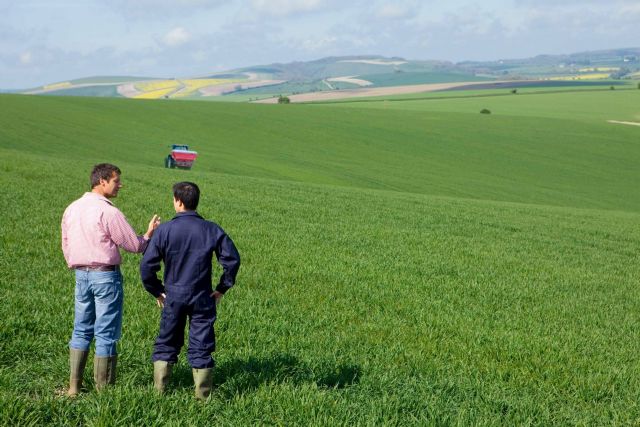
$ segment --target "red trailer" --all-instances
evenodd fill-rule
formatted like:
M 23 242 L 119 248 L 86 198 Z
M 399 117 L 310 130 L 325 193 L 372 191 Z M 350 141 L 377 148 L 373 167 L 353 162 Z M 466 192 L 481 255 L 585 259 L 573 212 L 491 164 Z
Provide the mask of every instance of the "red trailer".
M 174 144 L 171 147 L 172 149 L 171 153 L 166 157 L 165 162 L 165 167 L 172 168 L 191 169 L 195 160 L 197 157 L 197 152 L 189 149 L 189 145 L 180 145 Z

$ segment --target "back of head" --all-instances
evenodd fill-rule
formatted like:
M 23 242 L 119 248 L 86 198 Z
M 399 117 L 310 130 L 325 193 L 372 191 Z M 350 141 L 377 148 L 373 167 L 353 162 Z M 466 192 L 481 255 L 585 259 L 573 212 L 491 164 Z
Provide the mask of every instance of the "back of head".
M 175 199 L 183 203 L 185 209 L 192 211 L 196 210 L 199 202 L 200 191 L 198 187 L 195 183 L 189 182 L 180 182 L 173 185 L 173 194 Z
M 111 179 L 114 173 L 117 175 L 121 175 L 121 170 L 116 166 L 112 164 L 106 163 L 102 163 L 94 166 L 90 176 L 90 181 L 92 189 L 99 185 L 101 179 L 108 181 Z

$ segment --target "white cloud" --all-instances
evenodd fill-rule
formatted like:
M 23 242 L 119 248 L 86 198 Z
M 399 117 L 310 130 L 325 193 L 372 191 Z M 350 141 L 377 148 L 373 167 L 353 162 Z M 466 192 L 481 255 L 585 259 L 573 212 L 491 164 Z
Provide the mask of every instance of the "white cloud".
M 410 13 L 410 8 L 396 3 L 390 4 L 385 4 L 379 7 L 376 13 L 376 17 L 382 19 L 398 19 L 407 18 Z
M 625 4 L 620 7 L 619 9 L 619 13 L 624 14 L 628 14 L 639 15 L 640 13 L 640 3 L 635 2 L 633 3 Z
M 0 88 L 10 86 L 26 87 L 28 82 L 46 82 L 98 74 L 124 74 L 166 76 L 185 76 L 220 68 L 225 64 L 231 67 L 315 59 L 335 55 L 377 54 L 415 59 L 472 60 L 523 57 L 541 54 L 567 53 L 637 45 L 640 35 L 640 0 L 454 0 L 448 3 L 429 0 L 98 0 L 50 2 L 43 0 L 0 0 Z
M 179 16 L 190 16 L 200 11 L 214 8 L 230 3 L 224 0 L 100 0 L 105 4 L 118 13 L 129 19 L 138 20 L 154 20 Z
M 325 51 L 335 46 L 336 42 L 338 41 L 337 37 L 331 36 L 325 36 L 327 37 L 313 38 L 309 38 L 302 41 L 301 45 L 302 49 L 311 52 Z
M 192 59 L 197 62 L 202 62 L 206 61 L 209 57 L 209 55 L 206 51 L 202 50 L 197 50 L 191 54 Z
M 400 6 L 392 4 L 386 4 L 381 7 L 376 13 L 377 17 L 383 19 L 388 18 L 395 19 L 400 17 L 404 17 L 406 14 L 406 10 Z
M 175 47 L 183 44 L 191 40 L 191 34 L 182 27 L 176 27 L 171 30 L 163 37 L 163 41 L 167 46 L 171 47 Z
M 453 34 L 466 37 L 471 37 L 484 36 L 495 30 L 502 31 L 503 27 L 500 26 L 501 20 L 482 10 L 473 10 L 472 13 L 467 14 L 449 15 L 446 20 L 451 24 Z
M 261 13 L 269 15 L 283 17 L 295 14 L 317 11 L 324 6 L 324 0 L 251 0 L 251 4 L 255 10 Z
M 537 7 L 531 7 L 523 14 L 520 31 L 522 35 L 537 33 L 543 31 L 552 32 L 564 38 L 579 40 L 594 40 L 596 35 L 602 40 L 619 38 L 615 36 L 627 34 L 632 39 L 634 34 L 639 34 L 637 22 L 640 17 L 640 7 L 626 2 L 618 2 L 619 8 L 611 8 L 607 5 L 593 3 L 588 6 L 581 7 L 572 5 L 557 6 L 553 8 Z M 581 50 L 592 50 L 602 43 L 592 44 L 585 41 L 585 47 Z M 609 47 L 621 47 L 616 44 Z
M 31 52 L 29 51 L 28 51 L 21 53 L 19 56 L 20 63 L 24 65 L 28 65 L 32 63 L 33 61 L 33 56 Z

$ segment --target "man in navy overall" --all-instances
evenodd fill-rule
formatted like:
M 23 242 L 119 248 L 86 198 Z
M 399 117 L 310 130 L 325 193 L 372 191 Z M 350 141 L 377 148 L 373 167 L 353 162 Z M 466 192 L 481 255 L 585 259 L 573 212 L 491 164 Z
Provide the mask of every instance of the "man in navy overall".
M 173 186 L 175 217 L 157 228 L 145 252 L 140 266 L 141 278 L 145 289 L 156 297 L 158 305 L 163 309 L 161 318 L 159 334 L 155 343 L 152 359 L 154 363 L 154 386 L 158 391 L 163 392 L 184 341 L 184 333 L 187 317 L 189 321 L 189 341 L 187 357 L 192 368 L 197 399 L 205 399 L 211 393 L 214 362 L 211 355 L 215 348 L 214 323 L 216 319 L 216 306 L 226 291 L 234 285 L 240 264 L 240 256 L 233 242 L 219 225 L 203 219 L 196 211 L 200 194 L 198 186 L 190 182 L 180 182 Z M 214 291 L 212 287 L 212 257 L 213 253 L 224 270 Z M 164 262 L 164 286 L 157 276 L 161 261 Z

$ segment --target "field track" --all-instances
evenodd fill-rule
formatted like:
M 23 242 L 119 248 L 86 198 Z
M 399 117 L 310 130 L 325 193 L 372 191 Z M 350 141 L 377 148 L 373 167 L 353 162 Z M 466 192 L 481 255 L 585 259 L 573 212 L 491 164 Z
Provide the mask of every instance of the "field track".
M 467 82 L 457 82 L 455 83 L 441 83 L 399 86 L 368 88 L 368 87 L 352 89 L 316 92 L 292 95 L 288 96 L 291 102 L 303 102 L 324 101 L 344 99 L 366 97 L 384 96 L 430 92 L 452 89 L 458 87 L 465 87 L 472 90 L 476 85 L 484 85 L 487 83 Z M 255 101 L 253 103 L 261 103 L 270 104 L 277 103 L 277 98 L 271 98 Z
M 640 122 L 634 122 L 622 121 L 612 120 L 608 120 L 609 123 L 619 124 L 635 126 L 640 126 Z

